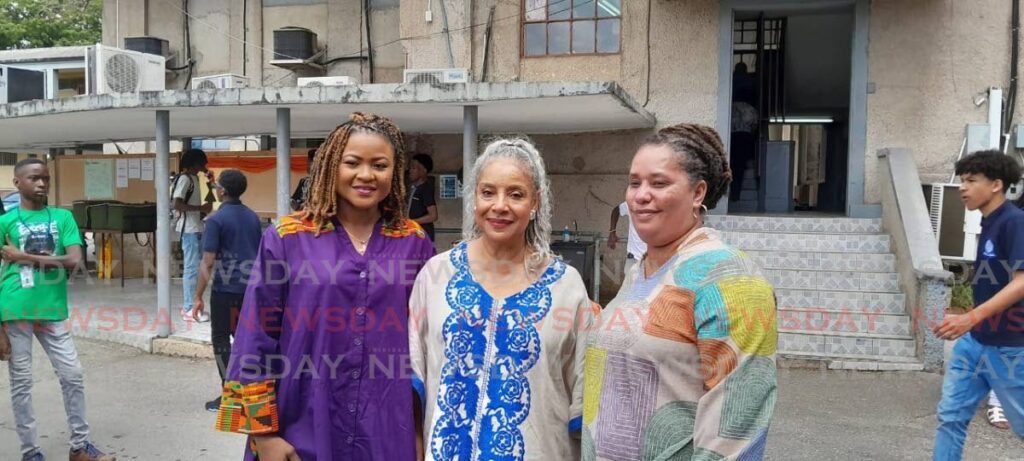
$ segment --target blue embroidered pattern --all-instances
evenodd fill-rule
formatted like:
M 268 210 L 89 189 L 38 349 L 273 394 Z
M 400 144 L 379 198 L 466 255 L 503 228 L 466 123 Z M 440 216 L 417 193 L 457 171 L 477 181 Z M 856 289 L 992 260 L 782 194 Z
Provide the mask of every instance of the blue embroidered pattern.
M 430 444 L 431 453 L 435 459 L 468 461 L 473 459 L 511 461 L 523 460 L 525 451 L 524 438 L 519 427 L 529 414 L 531 389 L 525 374 L 538 362 L 541 350 L 540 337 L 535 324 L 547 315 L 553 302 L 549 285 L 561 278 L 565 270 L 565 263 L 556 259 L 537 281 L 522 291 L 505 299 L 503 306 L 495 311 L 495 302 L 471 276 L 467 256 L 467 244 L 463 242 L 451 251 L 450 258 L 457 271 L 446 287 L 446 299 L 453 312 L 445 320 L 443 332 L 445 362 L 441 372 L 438 396 L 439 418 L 433 429 Z M 494 357 L 492 363 L 484 363 L 489 355 Z

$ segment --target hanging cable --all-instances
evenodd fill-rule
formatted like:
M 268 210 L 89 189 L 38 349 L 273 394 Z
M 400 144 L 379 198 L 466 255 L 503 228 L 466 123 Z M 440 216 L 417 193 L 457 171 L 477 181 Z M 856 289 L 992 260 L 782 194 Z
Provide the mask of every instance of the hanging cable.
M 193 60 L 191 45 L 190 20 L 191 16 L 188 11 L 189 5 L 189 0 L 183 0 L 183 15 L 185 38 L 185 50 L 187 62 L 186 64 L 187 72 L 183 89 L 188 89 L 189 87 L 193 71 L 193 67 L 195 63 Z

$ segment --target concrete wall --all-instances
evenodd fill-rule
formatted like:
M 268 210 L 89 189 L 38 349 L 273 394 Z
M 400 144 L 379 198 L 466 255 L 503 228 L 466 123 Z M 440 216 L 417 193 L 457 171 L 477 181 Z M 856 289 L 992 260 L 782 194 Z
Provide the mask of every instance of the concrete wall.
M 948 181 L 968 123 L 986 123 L 988 106 L 975 107 L 971 98 L 993 86 L 1006 87 L 1009 81 L 1010 3 L 998 0 L 980 0 L 969 2 L 950 0 L 874 0 L 872 4 L 870 24 L 869 81 L 874 87 L 874 93 L 868 95 L 867 153 L 886 147 L 906 147 L 911 149 L 923 182 Z M 878 204 L 877 157 L 866 154 L 866 201 Z
M 519 3 L 501 0 L 449 1 L 449 27 L 454 30 L 473 24 L 486 24 L 491 6 L 495 9 L 488 63 L 488 81 L 616 80 L 657 117 L 660 125 L 668 125 L 685 121 L 714 125 L 718 87 L 718 0 L 652 1 L 650 34 L 648 34 L 648 1 L 623 1 L 622 45 L 621 54 L 598 56 L 566 56 L 531 58 L 520 58 L 521 10 Z M 409 57 L 409 68 L 447 67 L 447 45 L 443 34 L 439 9 L 434 1 L 433 22 L 427 23 L 424 17 L 428 0 L 404 0 L 402 4 L 401 36 L 418 37 L 433 33 L 429 38 L 406 40 L 404 46 Z M 475 79 L 481 78 L 484 49 L 484 26 L 451 33 L 455 66 L 471 68 Z M 650 73 L 648 77 L 648 44 L 650 44 Z M 474 18 L 471 24 L 466 21 L 466 16 Z
M 295 84 L 296 78 L 329 75 L 347 75 L 363 82 L 369 82 L 368 61 L 358 58 L 367 45 L 361 0 L 189 0 L 192 51 L 195 62 L 192 77 L 230 73 L 248 76 L 253 86 L 286 86 Z M 105 0 L 103 16 L 103 44 L 122 47 L 124 37 L 150 35 L 168 40 L 170 51 L 176 54 L 170 65 L 177 68 L 186 64 L 185 41 L 182 3 L 177 1 Z M 371 28 L 374 57 L 375 83 L 400 82 L 407 58 L 398 40 L 400 12 L 398 0 L 370 0 Z M 286 26 L 305 27 L 317 33 L 320 47 L 328 49 L 324 60 L 346 56 L 328 65 L 325 71 L 310 68 L 294 72 L 268 64 L 273 58 L 273 30 Z M 186 88 L 188 71 L 180 71 L 167 77 L 168 89 Z

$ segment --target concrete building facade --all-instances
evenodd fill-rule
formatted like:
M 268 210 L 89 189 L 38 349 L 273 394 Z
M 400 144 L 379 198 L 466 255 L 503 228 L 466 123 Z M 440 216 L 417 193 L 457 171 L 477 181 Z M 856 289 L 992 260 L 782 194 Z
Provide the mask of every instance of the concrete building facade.
M 347 75 L 362 83 L 401 83 L 404 69 L 467 68 L 472 81 L 616 81 L 657 120 L 658 128 L 686 121 L 715 126 L 730 143 L 735 62 L 742 61 L 743 26 L 762 20 L 760 41 L 765 42 L 775 19 L 785 24 L 765 53 L 786 49 L 774 71 L 787 76 L 760 85 L 777 85 L 784 116 L 822 116 L 838 127 L 828 142 L 838 157 L 826 159 L 819 196 L 839 197 L 835 215 L 874 218 L 882 216 L 877 149 L 903 147 L 911 149 L 923 182 L 947 181 L 963 144 L 966 124 L 987 122 L 988 109 L 982 97 L 989 88 L 1010 85 L 1011 3 L 995 0 L 764 0 L 457 0 L 216 0 L 186 1 L 105 0 L 103 44 L 120 47 L 125 37 L 148 35 L 168 39 L 173 57 L 168 65 L 187 68 L 168 75 L 167 88 L 185 88 L 188 77 L 229 73 L 247 76 L 252 86 L 295 86 L 297 77 Z M 630 159 L 638 144 L 652 130 L 631 130 L 613 132 L 532 136 L 545 156 L 557 202 L 553 220 L 555 230 L 577 221 L 580 229 L 606 233 L 610 209 L 622 201 Z M 608 25 L 603 39 L 618 40 L 617 49 L 602 53 L 581 44 L 582 52 L 533 56 L 527 23 L 561 18 L 567 8 L 572 26 L 546 25 L 548 52 L 567 30 L 589 40 L 594 21 Z M 272 65 L 273 31 L 291 25 L 317 32 L 323 68 L 287 69 Z M 462 166 L 461 137 L 448 134 L 409 133 L 409 150 L 434 155 L 436 173 L 454 173 Z M 457 199 L 440 201 L 440 227 L 459 228 L 461 205 Z M 623 256 L 621 247 L 608 258 L 614 266 Z M 613 290 L 617 281 L 610 279 L 603 286 Z M 439 237 L 440 248 L 454 237 Z M 553 105 L 549 117 L 558 117 L 558 107 Z M 575 7 L 584 11 L 577 22 Z M 549 15 L 538 20 L 536 10 Z

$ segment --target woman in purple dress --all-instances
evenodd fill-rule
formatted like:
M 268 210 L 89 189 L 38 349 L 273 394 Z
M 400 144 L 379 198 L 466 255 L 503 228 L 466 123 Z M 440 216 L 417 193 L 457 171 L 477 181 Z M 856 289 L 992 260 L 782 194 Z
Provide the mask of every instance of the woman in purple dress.
M 417 272 L 434 252 L 420 225 L 406 218 L 403 139 L 399 129 L 387 118 L 354 113 L 349 121 L 335 129 L 318 151 L 312 173 L 310 191 L 304 211 L 282 218 L 264 233 L 243 303 L 217 424 L 219 430 L 249 434 L 248 460 L 410 460 L 414 458 L 413 412 L 408 369 L 407 302 Z

